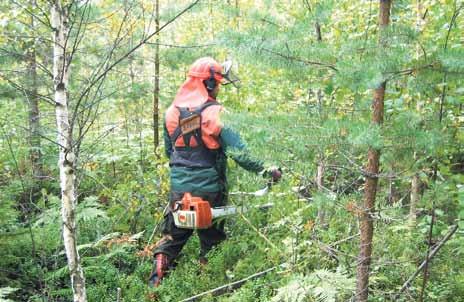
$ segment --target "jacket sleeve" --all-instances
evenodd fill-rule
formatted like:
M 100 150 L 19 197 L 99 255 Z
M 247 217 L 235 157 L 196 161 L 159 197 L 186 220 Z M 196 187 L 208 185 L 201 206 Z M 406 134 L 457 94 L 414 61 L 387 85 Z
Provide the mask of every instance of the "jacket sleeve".
M 239 165 L 243 168 L 249 171 L 257 173 L 264 171 L 264 166 L 263 162 L 250 156 L 249 151 L 244 143 L 241 139 L 239 134 L 230 128 L 226 127 L 223 127 L 220 134 L 220 142 L 223 149 L 227 157 L 231 158 Z
M 171 155 L 173 150 L 172 145 L 172 143 L 166 126 L 166 122 L 163 122 L 164 126 L 163 125 L 164 132 L 163 130 L 163 135 L 165 147 L 165 153 L 168 158 L 170 158 Z

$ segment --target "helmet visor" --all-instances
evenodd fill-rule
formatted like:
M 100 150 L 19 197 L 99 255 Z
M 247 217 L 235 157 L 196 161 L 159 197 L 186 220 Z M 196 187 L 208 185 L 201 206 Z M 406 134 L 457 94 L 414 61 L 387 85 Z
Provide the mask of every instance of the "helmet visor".
M 228 60 L 222 63 L 222 74 L 221 74 L 223 78 L 222 83 L 222 85 L 226 85 L 231 84 L 235 87 L 238 88 L 240 87 L 240 80 L 232 71 L 232 60 Z

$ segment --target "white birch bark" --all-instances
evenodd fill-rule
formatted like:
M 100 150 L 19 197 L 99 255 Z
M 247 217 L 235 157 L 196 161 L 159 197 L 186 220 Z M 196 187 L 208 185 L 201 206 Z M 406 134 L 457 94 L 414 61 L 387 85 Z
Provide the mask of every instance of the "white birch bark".
M 68 107 L 68 85 L 70 73 L 68 59 L 67 61 L 66 46 L 69 32 L 68 21 L 68 13 L 62 5 L 61 0 L 55 0 L 52 5 L 51 10 L 51 22 L 53 30 L 53 69 L 54 91 L 54 98 L 56 105 L 56 114 L 57 130 L 58 134 L 57 141 L 59 145 L 59 162 L 60 180 L 62 208 L 61 207 L 63 240 L 69 268 L 74 302 L 86 302 L 85 280 L 77 248 L 75 212 L 76 203 L 74 166 L 75 164 L 75 156 L 73 152 L 72 139 L 72 127 L 69 122 Z

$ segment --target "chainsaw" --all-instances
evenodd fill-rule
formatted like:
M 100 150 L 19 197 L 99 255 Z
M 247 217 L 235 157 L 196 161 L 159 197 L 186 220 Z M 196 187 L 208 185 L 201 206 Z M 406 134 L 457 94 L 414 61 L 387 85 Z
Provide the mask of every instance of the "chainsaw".
M 243 213 L 249 210 L 249 207 L 239 206 L 224 206 L 211 208 L 209 202 L 204 200 L 201 198 L 192 196 L 191 193 L 184 193 L 182 200 L 176 202 L 172 213 L 175 225 L 179 228 L 190 229 L 206 229 L 212 226 L 214 219 L 221 217 L 233 215 L 239 213 Z M 255 196 L 262 196 L 266 194 L 269 188 L 268 186 L 263 189 L 252 193 L 246 193 Z M 253 207 L 251 208 L 266 209 L 272 207 L 273 203 L 269 203 Z

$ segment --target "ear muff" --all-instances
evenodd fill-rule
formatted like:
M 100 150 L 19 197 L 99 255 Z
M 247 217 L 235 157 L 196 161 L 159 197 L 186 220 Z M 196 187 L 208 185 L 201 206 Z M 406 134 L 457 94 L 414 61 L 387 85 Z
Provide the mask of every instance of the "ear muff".
M 210 69 L 210 78 L 204 81 L 205 86 L 208 91 L 213 91 L 215 88 L 217 83 L 215 78 L 214 75 L 215 75 L 214 66 L 211 66 Z

